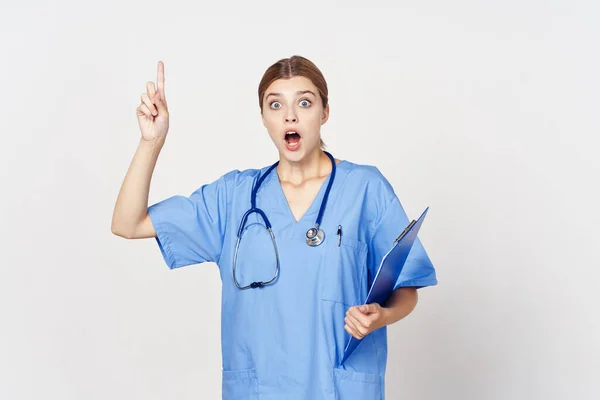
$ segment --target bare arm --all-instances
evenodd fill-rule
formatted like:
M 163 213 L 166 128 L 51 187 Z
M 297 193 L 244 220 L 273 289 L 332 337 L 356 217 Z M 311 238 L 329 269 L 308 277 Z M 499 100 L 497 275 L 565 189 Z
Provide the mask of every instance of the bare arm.
M 161 149 L 164 143 L 164 138 L 159 138 L 152 142 L 141 139 L 132 161 L 120 189 L 113 213 L 111 230 L 114 234 L 129 239 L 155 237 L 156 233 L 147 212 L 150 182 Z
M 385 325 L 390 325 L 406 317 L 413 311 L 417 304 L 418 300 L 418 296 L 417 289 L 412 287 L 403 287 L 395 290 L 388 300 L 385 306 Z
M 150 182 L 159 155 L 165 141 L 168 130 L 169 118 L 164 89 L 164 63 L 158 62 L 158 90 L 155 90 L 154 83 L 149 81 L 146 86 L 147 92 L 142 94 L 141 103 L 136 111 L 141 132 L 141 136 L 139 144 L 121 187 L 115 205 L 112 219 L 111 230 L 115 235 L 127 238 L 145 238 L 157 236 L 147 212 Z

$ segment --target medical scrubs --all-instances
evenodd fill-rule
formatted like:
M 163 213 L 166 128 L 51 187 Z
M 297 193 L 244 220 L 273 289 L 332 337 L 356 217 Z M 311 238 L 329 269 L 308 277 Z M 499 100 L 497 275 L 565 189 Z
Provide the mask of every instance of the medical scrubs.
M 268 168 L 229 172 L 212 183 L 201 187 L 189 196 L 174 196 L 151 206 L 148 211 L 156 231 L 159 248 L 168 266 L 174 268 L 205 262 L 214 262 L 219 266 L 222 283 L 222 399 L 299 400 L 311 399 L 372 400 L 383 399 L 387 351 L 386 327 L 368 334 L 347 361 L 340 365 L 345 346 L 350 336 L 344 329 L 344 317 L 349 307 L 362 303 L 382 258 L 409 221 L 391 185 L 375 167 L 340 161 L 321 224 L 326 236 L 321 246 L 309 247 L 305 240 L 306 231 L 314 226 L 330 175 L 325 181 L 309 209 L 297 222 L 289 207 L 275 169 L 263 182 L 257 194 L 256 203 L 267 215 L 272 225 L 280 260 L 280 270 L 276 283 L 257 289 L 240 290 L 235 286 L 232 275 L 233 258 L 240 219 L 249 208 L 253 184 Z M 257 281 L 267 281 L 274 277 L 276 260 L 272 242 L 259 216 L 253 213 L 247 222 L 239 249 L 236 276 L 241 286 Z M 437 284 L 435 271 L 421 243 L 416 241 L 395 287 L 423 287 Z M 338 226 L 342 227 L 341 242 L 338 246 Z

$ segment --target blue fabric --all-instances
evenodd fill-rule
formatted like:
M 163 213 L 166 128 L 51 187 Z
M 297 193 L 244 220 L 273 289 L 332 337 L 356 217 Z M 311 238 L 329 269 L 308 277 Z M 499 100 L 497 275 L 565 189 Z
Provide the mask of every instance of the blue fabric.
M 241 217 L 250 206 L 250 196 L 253 183 L 268 167 L 258 170 L 232 171 L 211 184 L 204 185 L 189 197 L 175 196 L 151 206 L 148 211 L 157 232 L 157 243 L 170 269 L 212 260 L 219 266 L 222 283 L 222 339 L 223 399 L 297 399 L 376 400 L 384 398 L 384 383 L 387 355 L 387 335 L 385 327 L 371 333 L 361 343 L 344 365 L 339 364 L 349 336 L 344 329 L 344 318 L 348 307 L 362 303 L 382 258 L 409 221 L 391 185 L 376 168 L 342 161 L 338 167 L 321 226 L 326 235 L 325 242 L 317 247 L 309 247 L 305 241 L 305 232 L 314 225 L 329 178 L 325 182 L 308 210 L 297 223 L 289 207 L 275 171 L 266 178 L 257 195 L 257 204 L 270 218 L 279 252 L 281 270 L 276 282 L 263 288 L 240 291 L 233 282 L 232 267 L 237 231 Z M 241 285 L 272 278 L 275 271 L 275 257 L 272 243 L 260 217 L 255 214 L 248 219 L 239 250 L 236 276 Z M 406 286 L 423 287 L 437 284 L 435 270 L 421 243 L 417 241 L 396 284 L 396 288 Z M 338 248 L 337 226 L 342 225 L 342 241 Z

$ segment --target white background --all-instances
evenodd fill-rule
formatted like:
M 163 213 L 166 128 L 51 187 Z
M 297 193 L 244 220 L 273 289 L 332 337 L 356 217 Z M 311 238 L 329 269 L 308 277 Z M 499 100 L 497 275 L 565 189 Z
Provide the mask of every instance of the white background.
M 437 269 L 440 285 L 422 290 L 416 312 L 391 327 L 386 393 L 389 399 L 600 399 L 599 234 L 600 131 L 599 126 L 599 2 L 590 1 L 490 1 L 380 2 L 376 1 L 224 2 L 219 5 L 182 1 L 106 1 L 98 2 L 62 1 L 4 1 L 0 13 L 1 216 L 0 303 L 0 399 L 218 399 L 221 391 L 220 316 L 220 279 L 214 263 L 169 271 L 153 239 L 130 241 L 111 235 L 110 222 L 118 190 L 140 138 L 135 112 L 147 80 L 156 80 L 156 61 L 164 60 L 171 124 L 167 144 L 161 153 L 151 187 L 150 204 L 175 194 L 187 194 L 230 170 L 265 166 L 276 160 L 277 153 L 260 121 L 256 87 L 264 70 L 276 60 L 299 53 L 315 62 L 324 73 L 330 88 L 331 117 L 321 134 L 335 157 L 379 167 L 393 185 L 410 218 L 431 206 L 420 236 Z

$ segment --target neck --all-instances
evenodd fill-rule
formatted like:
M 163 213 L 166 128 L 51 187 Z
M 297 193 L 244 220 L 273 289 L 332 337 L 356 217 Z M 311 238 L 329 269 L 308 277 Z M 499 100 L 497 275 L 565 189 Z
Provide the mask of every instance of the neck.
M 332 169 L 330 158 L 320 149 L 317 150 L 303 158 L 301 161 L 296 162 L 290 161 L 280 156 L 280 162 L 276 169 L 280 180 L 290 182 L 293 184 L 298 185 L 309 179 L 328 175 Z

